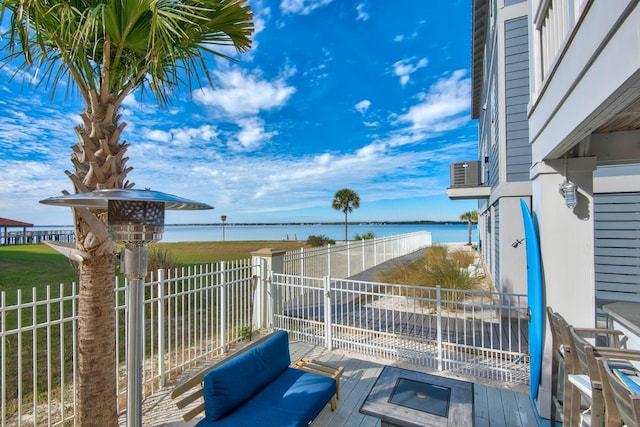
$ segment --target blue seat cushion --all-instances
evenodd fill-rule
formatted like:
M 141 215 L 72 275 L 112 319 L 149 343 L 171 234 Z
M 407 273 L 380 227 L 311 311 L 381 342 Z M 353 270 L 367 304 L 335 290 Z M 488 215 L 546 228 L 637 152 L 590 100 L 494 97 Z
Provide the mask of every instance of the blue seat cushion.
M 242 404 L 270 383 L 289 367 L 291 362 L 289 353 L 288 336 L 287 331 L 279 331 L 265 341 L 216 367 L 205 374 L 203 381 L 203 390 L 205 406 L 205 416 L 208 421 L 214 421 L 222 418 L 234 409 Z
M 249 426 L 274 427 L 306 427 L 315 419 L 336 392 L 336 381 L 332 378 L 288 367 L 284 372 L 242 405 L 238 407 L 221 419 L 213 420 L 206 418 L 198 423 L 198 427 L 226 427 Z

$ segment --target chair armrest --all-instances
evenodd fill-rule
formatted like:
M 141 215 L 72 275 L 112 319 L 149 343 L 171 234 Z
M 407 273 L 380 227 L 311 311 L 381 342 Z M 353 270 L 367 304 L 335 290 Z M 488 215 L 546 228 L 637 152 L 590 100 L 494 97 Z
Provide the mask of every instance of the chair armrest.
M 613 343 L 614 347 L 620 347 L 620 337 L 625 335 L 622 331 L 612 329 L 602 328 L 574 328 L 574 331 L 579 335 L 583 336 L 589 334 L 590 336 L 603 335 L 613 336 Z
M 623 335 L 625 334 L 621 331 L 612 329 L 602 328 L 574 328 L 574 330 L 578 333 L 604 334 L 611 335 Z
M 637 350 L 619 349 L 607 347 L 594 347 L 595 358 L 617 359 L 633 361 L 640 361 L 640 351 Z

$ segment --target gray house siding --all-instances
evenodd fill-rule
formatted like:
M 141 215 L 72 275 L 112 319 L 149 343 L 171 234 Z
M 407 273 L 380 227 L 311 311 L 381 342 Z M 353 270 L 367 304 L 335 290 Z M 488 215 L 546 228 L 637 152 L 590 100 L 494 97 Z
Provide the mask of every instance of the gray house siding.
M 595 287 L 596 297 L 598 304 L 609 301 L 635 301 L 640 302 L 640 191 L 629 193 L 603 193 L 594 195 L 594 243 Z
M 500 234 L 501 230 L 500 221 L 500 207 L 499 203 L 494 203 L 494 245 L 495 267 L 492 275 L 493 277 L 493 283 L 500 287 L 501 282 L 500 273 L 500 259 L 501 261 L 500 252 L 501 247 L 500 242 Z
M 531 148 L 529 143 L 528 130 L 527 105 L 529 101 L 529 83 L 528 22 L 526 17 L 505 21 L 505 54 L 506 136 L 506 165 L 507 181 L 528 181 L 531 162 Z

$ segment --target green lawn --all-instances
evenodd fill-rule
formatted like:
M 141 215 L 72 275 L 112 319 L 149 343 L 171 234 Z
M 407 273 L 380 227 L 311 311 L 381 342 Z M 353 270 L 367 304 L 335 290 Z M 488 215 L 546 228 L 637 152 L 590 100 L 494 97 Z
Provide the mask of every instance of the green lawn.
M 10 292 L 17 289 L 29 290 L 34 287 L 43 288 L 47 285 L 70 284 L 78 281 L 77 264 L 43 244 L 32 245 L 0 246 L 0 291 L 6 291 Z M 301 242 L 287 241 L 230 241 L 228 242 L 196 242 L 174 243 L 159 243 L 150 245 L 150 265 L 153 258 L 152 253 L 158 252 L 173 260 L 173 265 L 194 265 L 249 258 L 251 253 L 263 248 L 274 248 L 286 250 L 294 250 L 307 245 Z M 154 264 L 149 268 L 157 268 Z

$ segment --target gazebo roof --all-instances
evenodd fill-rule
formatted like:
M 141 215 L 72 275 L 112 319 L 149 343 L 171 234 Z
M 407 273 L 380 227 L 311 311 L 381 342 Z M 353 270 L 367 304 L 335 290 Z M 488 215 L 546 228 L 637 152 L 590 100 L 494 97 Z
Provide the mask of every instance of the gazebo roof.
M 13 220 L 0 217 L 0 227 L 33 227 L 33 224 Z

